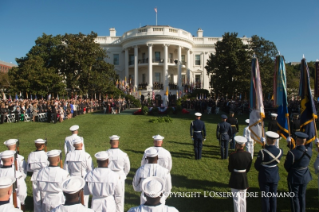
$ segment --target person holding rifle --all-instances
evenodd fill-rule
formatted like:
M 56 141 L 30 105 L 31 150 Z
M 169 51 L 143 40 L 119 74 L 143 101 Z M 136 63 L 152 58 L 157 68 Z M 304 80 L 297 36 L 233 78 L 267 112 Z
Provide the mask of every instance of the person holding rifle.
M 16 153 L 15 151 L 7 150 L 0 154 L 3 166 L 0 169 L 0 177 L 12 177 L 16 179 L 16 180 L 13 191 L 12 198 L 10 198 L 10 203 L 14 203 L 14 206 L 17 208 L 22 209 L 24 205 L 25 200 L 27 196 L 27 187 L 25 181 L 21 172 L 17 170 L 16 166 L 17 164 L 14 157 Z
M 38 139 L 34 141 L 35 143 L 36 151 L 30 153 L 28 157 L 27 170 L 29 172 L 33 173 L 31 178 L 33 191 L 33 198 L 34 212 L 41 212 L 42 210 L 42 201 L 41 194 L 36 182 L 36 178 L 38 173 L 41 169 L 46 167 L 49 165 L 48 158 L 48 157 L 45 151 L 44 152 L 46 140 L 40 139 Z
M 62 187 L 63 193 L 65 197 L 65 202 L 64 204 L 59 206 L 52 210 L 50 211 L 53 212 L 94 212 L 94 210 L 87 208 L 81 204 L 80 199 L 82 199 L 83 193 L 83 189 L 85 186 L 85 180 L 81 177 L 76 176 L 72 176 L 63 182 Z
M 0 177 L 0 212 L 22 212 L 22 210 L 20 210 L 14 207 L 14 205 L 10 203 L 10 198 L 12 195 L 13 190 L 13 186 L 12 186 L 16 181 L 16 179 L 12 177 Z

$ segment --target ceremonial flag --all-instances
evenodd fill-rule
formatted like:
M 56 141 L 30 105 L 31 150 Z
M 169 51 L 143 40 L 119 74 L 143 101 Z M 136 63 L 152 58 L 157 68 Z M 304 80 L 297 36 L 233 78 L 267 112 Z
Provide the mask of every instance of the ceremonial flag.
M 279 55 L 276 58 L 275 64 L 274 79 L 273 85 L 274 101 L 274 106 L 277 107 L 277 113 L 278 115 L 277 120 L 277 124 L 279 129 L 278 132 L 282 137 L 286 139 L 289 135 L 290 134 L 289 123 L 289 118 L 287 98 L 287 89 L 286 72 L 285 61 L 283 56 Z
M 6 95 L 4 92 L 2 92 L 3 96 L 3 100 L 7 100 Z
M 264 112 L 263 98 L 262 91 L 262 87 L 261 83 L 259 66 L 258 59 L 253 57 L 252 62 L 251 74 L 250 93 L 250 107 L 252 110 L 249 117 L 250 121 L 249 126 L 249 128 L 252 134 L 251 133 L 251 138 L 255 141 L 263 145 L 260 140 L 264 136 L 263 127 L 263 118 L 265 117 Z
M 167 86 L 166 92 L 165 95 L 168 96 L 169 92 L 169 88 L 168 87 L 170 86 Z
M 33 100 L 32 93 L 31 95 L 31 100 Z
M 56 99 L 59 100 L 59 96 L 58 93 Z
M 18 97 L 16 92 L 15 96 L 15 100 L 18 100 Z
M 314 91 L 314 95 L 315 97 L 319 97 L 319 63 L 318 59 L 315 63 L 315 81 L 314 86 L 315 84 Z
M 155 100 L 155 93 L 156 92 L 152 91 L 152 99 Z
M 314 141 L 316 137 L 316 133 L 315 124 L 314 122 L 317 117 L 317 114 L 312 95 L 311 91 L 309 75 L 309 70 L 305 59 L 304 57 L 301 61 L 300 71 L 300 80 L 299 95 L 301 98 L 300 106 L 301 110 L 300 115 L 300 125 L 301 131 L 305 133 L 309 136 L 306 142 L 306 145 L 310 145 L 312 148 L 312 141 Z

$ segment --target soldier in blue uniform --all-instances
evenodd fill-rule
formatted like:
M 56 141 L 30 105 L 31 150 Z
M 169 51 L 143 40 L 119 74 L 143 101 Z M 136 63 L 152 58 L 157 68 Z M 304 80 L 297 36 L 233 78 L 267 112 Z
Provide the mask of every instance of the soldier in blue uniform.
M 195 154 L 195 160 L 197 160 L 201 159 L 202 150 L 203 140 L 205 141 L 206 135 L 205 123 L 202 121 L 200 119 L 202 115 L 201 113 L 195 113 L 196 119 L 197 120 L 192 121 L 190 127 L 190 135 L 193 141 Z
M 261 192 L 262 208 L 262 212 L 275 212 L 277 205 L 276 200 L 276 196 L 268 197 L 267 193 L 271 191 L 271 194 L 276 194 L 278 185 L 279 177 L 279 169 L 277 165 L 280 163 L 280 160 L 283 154 L 283 150 L 276 148 L 275 143 L 279 136 L 276 132 L 269 131 L 265 133 L 266 135 L 266 144 L 264 148 L 259 151 L 255 165 L 255 169 L 259 172 L 258 177 L 259 184 Z
M 307 185 L 312 179 L 311 173 L 308 168 L 312 154 L 312 150 L 310 147 L 306 148 L 305 145 L 306 140 L 308 137 L 308 135 L 302 132 L 296 132 L 296 148 L 292 150 L 288 151 L 284 165 L 285 168 L 288 173 L 287 182 L 288 180 L 288 187 L 290 192 L 294 192 L 295 196 L 291 198 L 291 203 L 292 211 L 297 212 L 306 212 L 306 191 Z
M 229 140 L 232 135 L 232 129 L 230 124 L 226 122 L 227 118 L 226 114 L 221 116 L 222 122 L 217 125 L 216 135 L 219 140 L 220 144 L 221 155 L 221 159 L 227 159 L 228 157 L 228 148 Z

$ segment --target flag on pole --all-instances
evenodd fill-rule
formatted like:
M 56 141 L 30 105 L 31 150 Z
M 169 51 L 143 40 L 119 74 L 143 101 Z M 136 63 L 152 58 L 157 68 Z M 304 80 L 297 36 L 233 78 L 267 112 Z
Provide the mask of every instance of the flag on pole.
M 6 95 L 4 92 L 2 92 L 3 100 L 7 100 Z
M 278 132 L 282 137 L 286 139 L 289 135 L 290 133 L 289 124 L 289 120 L 288 122 L 289 116 L 287 98 L 287 89 L 286 72 L 285 61 L 283 56 L 279 55 L 276 58 L 275 64 L 274 79 L 273 87 L 274 99 L 274 106 L 277 107 L 277 113 L 278 115 L 277 120 L 277 124 L 279 129 Z
M 18 96 L 16 92 L 15 96 L 15 100 L 18 100 Z
M 157 8 L 154 8 L 154 10 L 157 14 Z
M 250 93 L 250 107 L 252 110 L 249 117 L 250 121 L 249 124 L 249 128 L 251 132 L 251 135 L 252 139 L 262 145 L 264 144 L 262 142 L 261 144 L 261 139 L 264 135 L 263 128 L 263 118 L 265 117 L 264 112 L 263 98 L 262 91 L 262 87 L 260 77 L 260 73 L 258 59 L 253 57 L 252 62 L 251 74 Z
M 165 95 L 168 96 L 169 92 L 169 88 L 168 87 L 170 86 L 167 86 L 166 92 Z
M 318 59 L 315 63 L 315 81 L 314 85 L 315 83 L 314 91 L 314 95 L 315 97 L 319 97 L 319 63 Z
M 300 108 L 301 108 L 300 117 L 300 127 L 302 132 L 306 133 L 309 137 L 307 138 L 306 145 L 312 147 L 312 141 L 314 141 L 316 137 L 316 132 L 314 120 L 317 119 L 317 114 L 312 95 L 311 91 L 308 66 L 304 57 L 301 61 L 300 72 L 299 96 L 301 97 Z

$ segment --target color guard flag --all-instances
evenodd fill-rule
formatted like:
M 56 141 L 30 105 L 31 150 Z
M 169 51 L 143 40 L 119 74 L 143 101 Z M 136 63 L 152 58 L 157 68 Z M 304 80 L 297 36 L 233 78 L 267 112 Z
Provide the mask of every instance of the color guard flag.
M 263 145 L 263 143 L 261 143 L 261 137 L 263 137 L 263 118 L 265 117 L 264 112 L 263 98 L 262 91 L 262 87 L 261 83 L 259 66 L 258 59 L 253 57 L 252 62 L 251 74 L 250 95 L 250 107 L 252 110 L 249 117 L 250 122 L 249 124 L 249 128 L 252 134 L 251 135 L 252 139 L 257 142 Z
M 157 14 L 157 8 L 154 8 L 154 10 Z

